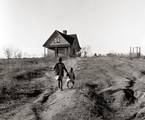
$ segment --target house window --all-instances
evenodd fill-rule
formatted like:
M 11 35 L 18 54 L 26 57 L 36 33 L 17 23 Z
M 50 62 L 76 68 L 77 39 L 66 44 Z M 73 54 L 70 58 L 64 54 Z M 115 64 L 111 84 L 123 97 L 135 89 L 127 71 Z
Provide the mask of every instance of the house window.
M 60 43 L 60 38 L 55 38 L 54 43 Z
M 60 43 L 60 38 L 57 38 L 57 43 Z

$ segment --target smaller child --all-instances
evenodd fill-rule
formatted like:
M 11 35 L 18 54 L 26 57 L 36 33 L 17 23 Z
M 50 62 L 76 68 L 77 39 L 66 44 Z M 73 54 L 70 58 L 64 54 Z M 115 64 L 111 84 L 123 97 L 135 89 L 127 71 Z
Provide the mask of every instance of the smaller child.
M 74 85 L 75 75 L 73 71 L 73 70 L 72 66 L 68 75 L 69 79 L 67 82 L 67 87 L 70 88 L 69 84 L 71 83 L 72 84 L 71 88 L 73 88 Z

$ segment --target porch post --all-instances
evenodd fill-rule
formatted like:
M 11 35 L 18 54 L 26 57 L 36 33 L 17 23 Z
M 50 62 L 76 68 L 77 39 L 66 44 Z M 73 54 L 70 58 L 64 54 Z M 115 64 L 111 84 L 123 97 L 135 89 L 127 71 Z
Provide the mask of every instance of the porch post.
M 68 57 L 70 57 L 70 47 L 68 47 L 67 54 L 68 52 Z
M 131 56 L 132 50 L 130 46 L 130 51 L 129 55 Z
M 139 56 L 141 56 L 141 47 L 139 47 Z
M 66 55 L 68 58 L 69 54 L 69 47 L 67 47 Z
M 58 50 L 56 46 L 55 49 L 55 57 L 58 57 Z
M 68 47 L 64 48 L 64 53 L 67 58 L 67 48 Z
M 45 51 L 45 46 L 44 48 L 44 58 L 46 54 Z
M 49 53 L 49 49 L 47 47 L 47 57 Z

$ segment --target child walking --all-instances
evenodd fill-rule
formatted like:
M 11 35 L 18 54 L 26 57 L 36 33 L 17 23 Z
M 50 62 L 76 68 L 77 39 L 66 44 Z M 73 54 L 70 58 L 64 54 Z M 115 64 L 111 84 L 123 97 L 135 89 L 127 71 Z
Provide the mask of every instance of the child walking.
M 58 76 L 57 81 L 58 79 L 58 88 L 61 89 L 62 92 L 63 88 L 63 82 L 64 70 L 68 75 L 68 72 L 64 64 L 63 62 L 62 64 L 62 59 L 60 56 L 59 61 L 55 66 L 54 69 L 57 76 Z
M 73 88 L 75 79 L 75 76 L 72 66 L 68 75 L 69 79 L 67 82 L 67 86 L 68 88 L 72 88 Z M 70 86 L 70 82 L 72 85 L 71 87 Z

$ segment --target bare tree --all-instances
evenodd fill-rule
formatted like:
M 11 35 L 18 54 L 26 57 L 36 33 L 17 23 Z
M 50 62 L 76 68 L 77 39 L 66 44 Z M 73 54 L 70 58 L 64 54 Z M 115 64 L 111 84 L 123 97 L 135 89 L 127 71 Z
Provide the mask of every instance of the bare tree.
M 15 49 L 17 50 L 14 50 L 14 58 L 22 58 L 22 53 L 19 49 Z
M 17 55 L 18 58 L 22 58 L 22 52 L 19 52 Z
M 9 60 L 11 57 L 12 59 L 13 54 L 13 50 L 10 48 L 4 48 L 4 53 L 5 57 Z
M 82 48 L 81 52 L 84 57 L 87 57 L 90 52 L 90 46 L 88 45 L 83 47 Z

